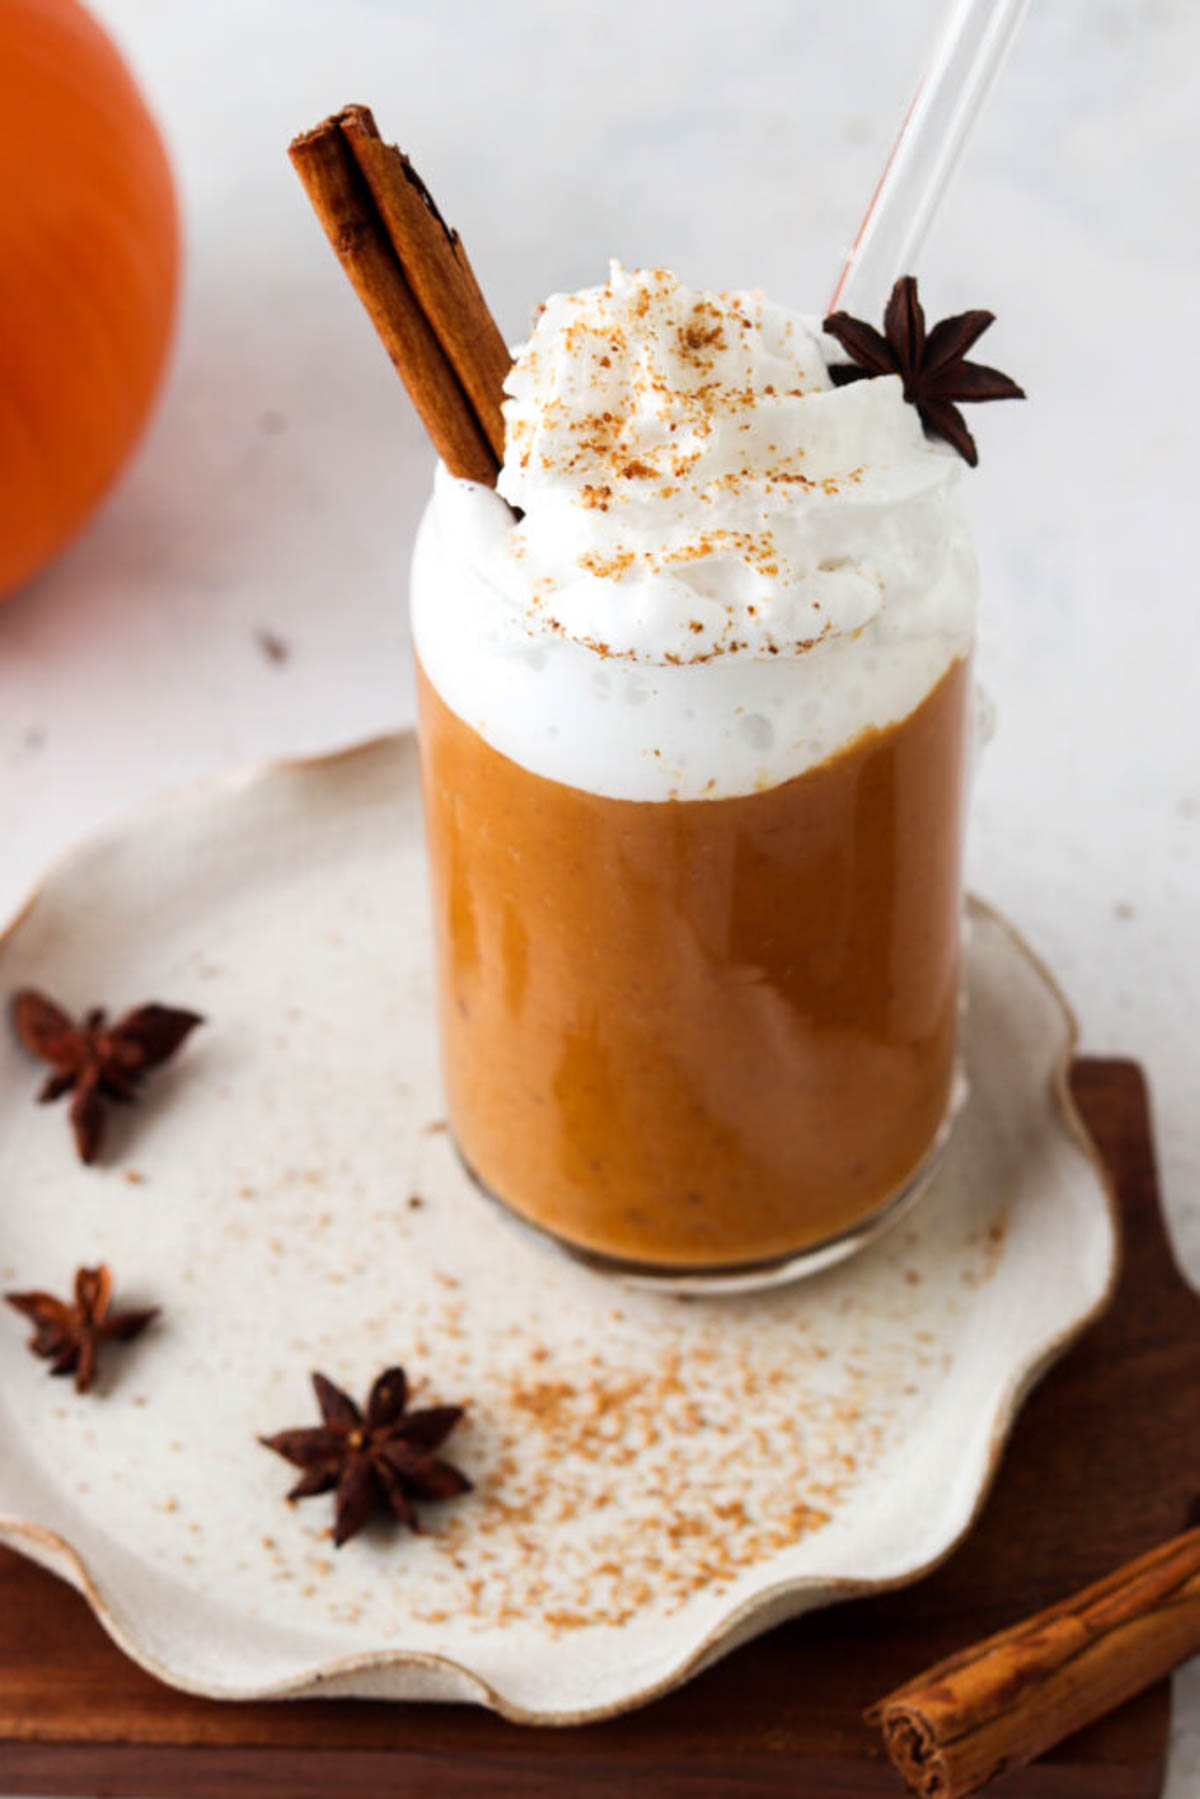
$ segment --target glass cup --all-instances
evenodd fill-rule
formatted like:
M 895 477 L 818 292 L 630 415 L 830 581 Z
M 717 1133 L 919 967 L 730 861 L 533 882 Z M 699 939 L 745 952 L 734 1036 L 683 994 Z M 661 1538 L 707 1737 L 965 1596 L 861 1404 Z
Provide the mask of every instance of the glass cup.
M 454 652 L 430 626 L 455 584 L 479 581 L 466 550 L 427 513 L 414 562 L 413 600 L 421 753 L 445 1081 L 451 1132 L 476 1183 L 514 1215 L 577 1254 L 632 1281 L 679 1290 L 735 1290 L 770 1284 L 836 1262 L 889 1224 L 924 1185 L 947 1137 L 956 1077 L 960 977 L 961 853 L 971 688 L 969 640 L 928 658 L 919 694 L 901 718 L 861 730 L 801 774 L 728 797 L 643 800 L 613 797 L 527 767 L 492 744 L 485 719 L 455 701 Z M 510 644 L 471 640 L 474 692 L 510 708 L 517 666 Z M 827 678 L 854 682 L 875 646 L 841 643 Z M 719 670 L 695 669 L 689 696 L 703 726 L 706 692 L 727 703 Z M 762 681 L 784 696 L 792 674 L 778 662 L 762 666 Z M 605 678 L 629 679 L 628 664 L 613 664 Z

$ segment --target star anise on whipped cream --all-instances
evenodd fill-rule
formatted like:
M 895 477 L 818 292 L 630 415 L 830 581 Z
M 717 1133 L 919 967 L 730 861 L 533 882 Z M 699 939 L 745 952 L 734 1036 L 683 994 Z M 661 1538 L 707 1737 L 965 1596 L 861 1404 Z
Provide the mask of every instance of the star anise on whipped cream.
M 106 1102 L 131 1103 L 146 1072 L 168 1060 L 203 1018 L 193 1012 L 151 1003 L 134 1008 L 109 1026 L 104 1009 L 91 1009 L 78 1024 L 60 1007 L 37 989 L 22 989 L 12 999 L 12 1019 L 18 1039 L 31 1054 L 50 1065 L 52 1070 L 38 1094 L 40 1103 L 48 1103 L 71 1091 L 70 1120 L 80 1160 L 89 1165 L 97 1159 L 103 1140 Z
M 324 1423 L 319 1426 L 286 1430 L 260 1441 L 304 1472 L 287 1496 L 290 1501 L 335 1490 L 334 1546 L 340 1547 L 361 1529 L 376 1509 L 388 1511 L 411 1530 L 419 1533 L 420 1525 L 413 1500 L 445 1500 L 470 1491 L 472 1482 L 458 1469 L 434 1454 L 464 1416 L 462 1406 L 438 1406 L 408 1412 L 408 1387 L 404 1369 L 394 1366 L 376 1377 L 363 1411 L 321 1372 L 311 1378 Z
M 927 432 L 947 440 L 972 468 L 978 461 L 977 446 L 959 410 L 959 403 L 1026 397 L 1022 389 L 1001 371 L 966 359 L 970 349 L 995 320 L 991 311 L 975 310 L 948 317 L 927 330 L 915 276 L 903 276 L 895 283 L 885 311 L 883 332 L 841 310 L 824 319 L 824 328 L 853 359 L 850 365 L 832 365 L 828 371 L 836 386 L 881 375 L 900 375 L 906 399 L 916 406 Z
M 8 1304 L 34 1322 L 34 1332 L 28 1343 L 32 1353 L 52 1361 L 51 1375 L 74 1374 L 76 1392 L 85 1393 L 93 1384 L 100 1345 L 110 1341 L 132 1341 L 157 1315 L 157 1308 L 120 1312 L 111 1311 L 113 1278 L 107 1266 L 79 1269 L 75 1276 L 73 1304 L 43 1291 L 10 1292 L 4 1296 Z

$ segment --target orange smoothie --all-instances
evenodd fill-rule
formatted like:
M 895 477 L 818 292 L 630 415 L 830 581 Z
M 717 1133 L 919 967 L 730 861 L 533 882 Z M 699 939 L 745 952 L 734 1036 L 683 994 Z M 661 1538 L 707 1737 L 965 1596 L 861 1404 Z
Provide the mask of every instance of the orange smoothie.
M 424 675 L 419 685 L 425 799 L 434 902 L 444 1064 L 452 1127 L 465 1161 L 482 1184 L 528 1220 L 583 1249 L 631 1263 L 696 1269 L 766 1261 L 839 1235 L 887 1205 L 921 1167 L 946 1115 L 954 1069 L 958 999 L 960 835 L 968 689 L 967 665 L 957 661 L 910 716 L 887 730 L 867 732 L 829 761 L 771 790 L 723 800 L 639 802 L 602 797 L 532 774 L 493 748 L 445 706 Z

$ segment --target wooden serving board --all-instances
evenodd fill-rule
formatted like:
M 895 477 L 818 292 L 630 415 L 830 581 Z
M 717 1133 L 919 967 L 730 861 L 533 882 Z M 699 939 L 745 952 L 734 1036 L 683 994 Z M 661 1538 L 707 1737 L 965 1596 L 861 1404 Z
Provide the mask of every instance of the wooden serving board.
M 1131 1062 L 1089 1060 L 1075 1064 L 1075 1095 L 1115 1179 L 1125 1227 L 1125 1263 L 1110 1313 L 1052 1370 L 1023 1411 L 981 1519 L 961 1549 L 936 1573 L 914 1587 L 812 1614 L 761 1637 L 685 1687 L 644 1710 L 606 1724 L 554 1730 L 517 1728 L 477 1708 L 350 1701 L 215 1705 L 162 1686 L 119 1654 L 73 1590 L 7 1551 L 0 1551 L 0 1792 L 111 1793 L 167 1799 L 325 1799 L 325 1795 L 597 1799 L 626 1791 L 663 1798 L 788 1795 L 790 1799 L 857 1799 L 902 1791 L 861 1715 L 866 1704 L 933 1660 L 1046 1604 L 1181 1528 L 1200 1488 L 1200 1304 L 1173 1266 L 1159 1209 L 1145 1083 Z M 1169 1689 L 1165 1682 L 995 1788 L 1008 1799 L 1151 1799 L 1161 1791 L 1169 1715 Z

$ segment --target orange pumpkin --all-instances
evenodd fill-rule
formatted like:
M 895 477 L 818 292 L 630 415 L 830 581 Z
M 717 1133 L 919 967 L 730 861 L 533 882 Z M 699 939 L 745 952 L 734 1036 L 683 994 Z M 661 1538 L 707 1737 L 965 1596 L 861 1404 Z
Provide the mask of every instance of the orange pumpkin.
M 121 56 L 93 18 L 74 0 L 0 0 L 0 598 L 45 563 L 87 518 L 115 476 L 138 436 L 161 378 L 174 316 L 179 270 L 178 220 L 170 169 L 158 131 Z

